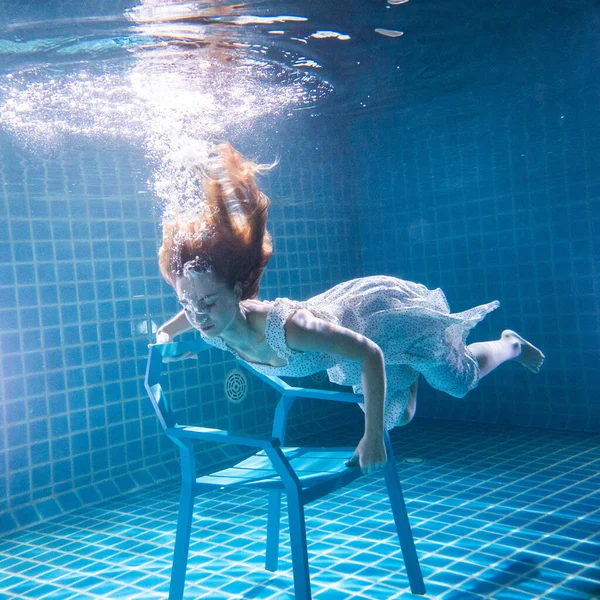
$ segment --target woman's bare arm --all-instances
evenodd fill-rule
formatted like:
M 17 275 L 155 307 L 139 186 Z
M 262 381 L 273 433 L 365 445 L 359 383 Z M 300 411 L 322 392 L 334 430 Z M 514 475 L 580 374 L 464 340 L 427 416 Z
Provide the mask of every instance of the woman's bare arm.
M 325 321 L 314 316 L 310 311 L 301 309 L 289 318 L 285 326 L 286 342 L 291 349 L 301 351 L 318 351 L 360 362 L 362 367 L 362 383 L 365 401 L 365 434 L 357 450 L 363 471 L 369 472 L 385 463 L 385 449 L 383 445 L 383 415 L 386 384 L 384 356 L 382 350 L 371 340 L 346 328 Z
M 194 328 L 189 322 L 183 310 L 181 312 L 158 328 L 157 333 L 157 343 L 164 343 L 169 342 L 176 336 Z M 168 338 L 164 336 L 168 336 Z

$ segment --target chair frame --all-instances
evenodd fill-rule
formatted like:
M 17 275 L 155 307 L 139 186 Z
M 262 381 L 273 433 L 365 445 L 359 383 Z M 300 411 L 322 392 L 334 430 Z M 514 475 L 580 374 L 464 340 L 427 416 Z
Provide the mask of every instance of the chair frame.
M 345 402 L 364 403 L 363 395 L 336 391 L 309 389 L 291 386 L 275 376 L 268 376 L 255 370 L 250 363 L 238 359 L 241 365 L 276 390 L 281 396 L 275 411 L 271 438 L 265 438 L 234 434 L 225 430 L 177 424 L 160 382 L 163 358 L 179 355 L 185 352 L 201 352 L 213 347 L 200 339 L 191 341 L 154 345 L 150 347 L 145 378 L 145 386 L 164 432 L 179 448 L 182 480 L 179 511 L 169 594 L 169 600 L 183 599 L 195 496 L 217 486 L 200 483 L 197 479 L 193 442 L 199 440 L 247 446 L 263 450 L 282 484 L 279 488 L 269 490 L 265 569 L 271 571 L 277 571 L 279 546 L 281 493 L 286 492 L 293 568 L 295 600 L 311 600 L 311 595 L 304 509 L 305 505 L 357 479 L 361 474 L 360 467 L 348 467 L 334 477 L 304 487 L 286 455 L 284 446 L 288 413 L 295 400 L 301 398 L 313 398 Z M 397 471 L 389 433 L 385 431 L 384 438 L 387 455 L 387 461 L 383 471 L 397 533 L 412 594 L 425 595 L 425 588 Z M 337 449 L 323 449 L 330 452 Z

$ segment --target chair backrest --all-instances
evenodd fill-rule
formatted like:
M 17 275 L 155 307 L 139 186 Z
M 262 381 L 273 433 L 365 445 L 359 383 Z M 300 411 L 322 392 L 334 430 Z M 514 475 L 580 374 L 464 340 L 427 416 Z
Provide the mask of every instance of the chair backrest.
M 163 358 L 183 354 L 187 352 L 198 353 L 214 347 L 199 338 L 191 341 L 151 345 L 148 359 L 145 380 L 145 387 L 151 399 L 158 418 L 164 430 L 175 427 L 177 424 L 170 405 L 160 383 L 160 378 L 163 367 Z M 356 403 L 361 403 L 365 401 L 362 395 L 339 391 L 297 387 L 290 385 L 277 376 L 265 374 L 253 368 L 252 364 L 239 359 L 239 363 L 245 368 L 280 393 L 281 397 L 277 406 L 272 431 L 273 436 L 284 442 L 287 417 L 290 408 L 297 398 L 313 398 L 317 399 Z
M 289 384 L 277 376 L 271 375 L 267 375 L 255 369 L 251 363 L 239 359 L 238 361 L 242 366 L 285 396 L 298 398 L 301 397 L 337 401 L 341 402 L 364 403 L 364 396 L 360 394 L 356 394 L 349 392 L 311 388 L 297 387 Z
M 145 379 L 145 387 L 151 399 L 158 418 L 164 430 L 175 426 L 176 422 L 172 409 L 160 383 L 160 378 L 163 367 L 163 358 L 175 356 L 188 352 L 200 353 L 213 347 L 199 338 L 191 341 L 163 344 L 156 344 L 151 346 L 148 358 Z
M 285 444 L 286 431 L 288 414 L 295 400 L 301 398 L 313 398 L 321 400 L 329 400 L 341 402 L 359 403 L 360 404 L 364 403 L 364 395 L 332 390 L 327 390 L 292 386 L 276 376 L 272 375 L 267 375 L 255 369 L 252 364 L 239 359 L 240 364 L 279 392 L 281 396 L 276 408 L 272 428 L 272 437 L 279 439 L 281 444 Z

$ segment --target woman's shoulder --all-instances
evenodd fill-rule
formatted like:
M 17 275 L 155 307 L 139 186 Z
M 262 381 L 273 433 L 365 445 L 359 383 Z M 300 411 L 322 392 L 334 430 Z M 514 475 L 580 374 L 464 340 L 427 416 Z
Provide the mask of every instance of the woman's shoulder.
M 273 306 L 274 302 L 272 301 L 263 301 L 255 299 L 247 299 L 240 303 L 244 310 L 249 323 L 252 329 L 258 333 L 263 334 L 266 327 L 267 317 Z
M 258 315 L 265 315 L 269 313 L 275 302 L 276 301 L 267 301 L 255 299 L 248 299 L 241 301 L 241 305 L 247 314 Z
M 276 312 L 282 319 L 282 323 L 287 321 L 287 317 L 303 308 L 303 303 L 290 300 L 286 298 L 278 298 L 277 300 L 271 301 L 263 301 L 255 299 L 250 299 L 242 301 L 241 305 L 252 329 L 260 335 L 264 335 L 267 327 L 267 320 L 274 307 L 276 307 Z

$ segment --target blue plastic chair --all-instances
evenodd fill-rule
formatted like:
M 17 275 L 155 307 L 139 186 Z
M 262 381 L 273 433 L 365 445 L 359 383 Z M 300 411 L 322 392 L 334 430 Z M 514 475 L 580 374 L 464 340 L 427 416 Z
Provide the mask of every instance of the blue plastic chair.
M 267 376 L 254 370 L 250 364 L 240 360 L 241 365 L 277 390 L 281 395 L 275 414 L 271 438 L 267 439 L 234 434 L 224 430 L 177 424 L 168 401 L 160 384 L 163 357 L 174 356 L 186 352 L 199 353 L 213 347 L 200 340 L 166 344 L 152 346 L 149 353 L 145 381 L 145 386 L 152 401 L 159 420 L 167 436 L 179 447 L 182 476 L 181 496 L 169 596 L 169 600 L 178 600 L 183 597 L 192 519 L 194 498 L 204 491 L 234 487 L 267 489 L 269 493 L 265 568 L 270 571 L 277 571 L 280 522 L 281 493 L 286 492 L 287 500 L 295 595 L 295 600 L 310 600 L 311 596 L 304 510 L 305 505 L 350 483 L 361 475 L 360 467 L 346 467 L 344 461 L 351 456 L 354 448 L 308 448 L 284 447 L 287 414 L 294 401 L 299 398 L 315 398 L 353 403 L 364 401 L 362 396 L 344 392 L 309 389 L 290 386 L 277 377 Z M 388 459 L 383 471 L 397 532 L 412 594 L 425 594 L 425 588 L 394 460 L 394 455 L 389 436 L 386 431 L 385 442 Z M 259 449 L 258 453 L 232 467 L 197 478 L 193 447 L 194 439 L 247 446 Z

